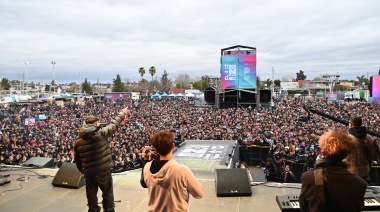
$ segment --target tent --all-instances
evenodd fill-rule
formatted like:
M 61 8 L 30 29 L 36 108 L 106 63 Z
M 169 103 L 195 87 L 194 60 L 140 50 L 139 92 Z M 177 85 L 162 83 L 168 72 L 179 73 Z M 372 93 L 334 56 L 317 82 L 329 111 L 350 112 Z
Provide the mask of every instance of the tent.
M 168 94 L 168 97 L 173 99 L 174 98 L 177 96 L 173 93 L 172 92 L 169 96 Z
M 184 96 L 189 97 L 194 97 L 194 94 L 190 93 L 188 93 Z
M 157 99 L 161 98 L 160 94 L 156 93 L 150 97 L 152 98 L 150 99 Z
M 161 96 L 161 98 L 166 98 L 168 96 L 165 91 Z

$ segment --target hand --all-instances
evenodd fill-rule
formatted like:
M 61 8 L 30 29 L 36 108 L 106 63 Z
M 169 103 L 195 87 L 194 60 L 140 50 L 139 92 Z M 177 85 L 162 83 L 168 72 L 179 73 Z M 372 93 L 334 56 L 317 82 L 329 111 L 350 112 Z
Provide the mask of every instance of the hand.
M 123 109 L 122 112 L 124 112 L 124 113 L 127 118 L 130 112 L 128 108 L 127 107 Z

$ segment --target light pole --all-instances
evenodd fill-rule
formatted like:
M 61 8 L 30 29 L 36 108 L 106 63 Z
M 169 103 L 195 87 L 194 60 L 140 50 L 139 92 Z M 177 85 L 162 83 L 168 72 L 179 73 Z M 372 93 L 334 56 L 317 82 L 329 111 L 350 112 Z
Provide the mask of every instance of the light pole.
M 55 78 L 55 68 L 54 67 L 56 63 L 55 61 L 51 61 L 51 63 L 53 66 L 53 80 L 54 84 L 53 82 L 54 90 L 54 94 L 53 95 L 55 99 L 55 83 L 56 85 Z
M 31 63 L 28 62 L 23 63 L 26 65 L 26 95 L 28 95 L 28 65 Z

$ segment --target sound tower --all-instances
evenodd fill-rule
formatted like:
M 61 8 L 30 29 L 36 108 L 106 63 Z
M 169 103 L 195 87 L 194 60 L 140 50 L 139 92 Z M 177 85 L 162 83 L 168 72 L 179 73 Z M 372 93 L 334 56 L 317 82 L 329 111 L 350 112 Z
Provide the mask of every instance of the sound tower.
M 250 196 L 252 195 L 252 191 L 249 178 L 247 171 L 247 169 L 216 169 L 215 172 L 215 187 L 216 193 L 218 197 L 244 196 Z
M 60 168 L 56 174 L 52 182 L 53 186 L 64 187 L 75 188 L 79 188 L 85 185 L 84 177 L 81 174 L 77 168 L 75 163 L 69 163 L 65 162 Z
M 208 87 L 204 92 L 204 96 L 205 100 L 207 103 L 208 104 L 215 104 L 215 102 L 216 90 L 214 88 L 210 87 Z
M 33 157 L 31 158 L 22 164 L 23 166 L 34 167 L 44 168 L 49 167 L 54 167 L 54 162 L 53 158 L 39 157 Z

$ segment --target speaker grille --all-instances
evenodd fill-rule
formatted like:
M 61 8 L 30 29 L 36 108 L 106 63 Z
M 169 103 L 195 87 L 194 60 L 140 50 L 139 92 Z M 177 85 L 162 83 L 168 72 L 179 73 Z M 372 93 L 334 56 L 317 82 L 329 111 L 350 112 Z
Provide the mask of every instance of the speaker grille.
M 250 196 L 252 195 L 252 191 L 247 171 L 246 169 L 216 169 L 215 172 L 215 187 L 217 196 L 222 196 L 226 197 L 231 196 Z

